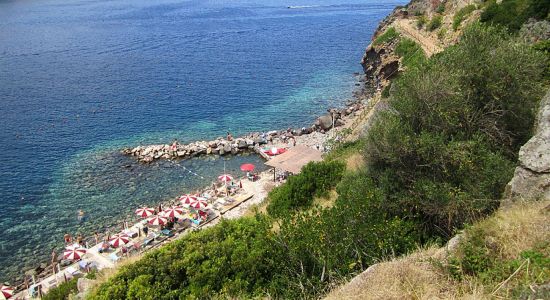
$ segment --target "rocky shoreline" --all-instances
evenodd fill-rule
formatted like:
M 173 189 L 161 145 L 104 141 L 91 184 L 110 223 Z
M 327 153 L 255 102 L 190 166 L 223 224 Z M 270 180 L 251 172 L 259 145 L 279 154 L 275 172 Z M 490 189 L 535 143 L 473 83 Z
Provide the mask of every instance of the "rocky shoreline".
M 290 128 L 283 130 L 274 130 L 266 132 L 258 132 L 250 133 L 244 136 L 235 138 L 227 137 L 226 138 L 220 137 L 214 140 L 208 141 L 198 141 L 187 144 L 181 144 L 175 140 L 172 144 L 141 145 L 133 148 L 126 148 L 120 151 L 125 155 L 135 157 L 139 162 L 148 163 L 161 159 L 186 159 L 199 156 L 208 155 L 235 155 L 248 152 L 255 152 L 263 156 L 260 146 L 267 144 L 275 144 L 276 141 L 285 142 L 295 141 L 299 137 L 304 137 L 308 135 L 323 134 L 327 133 L 332 129 L 345 126 L 348 120 L 352 119 L 357 115 L 365 108 L 364 97 L 366 93 L 363 88 L 360 92 L 354 92 L 353 100 L 348 100 L 343 108 L 331 108 L 327 110 L 327 113 L 317 118 L 315 122 L 310 126 L 296 129 Z

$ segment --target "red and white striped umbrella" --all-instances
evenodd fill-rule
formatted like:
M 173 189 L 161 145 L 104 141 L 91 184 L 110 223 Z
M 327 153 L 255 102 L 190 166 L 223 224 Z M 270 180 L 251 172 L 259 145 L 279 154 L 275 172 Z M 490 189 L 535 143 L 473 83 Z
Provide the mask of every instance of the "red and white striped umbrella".
M 188 204 L 192 201 L 198 200 L 196 195 L 186 194 L 187 195 L 183 195 L 178 199 L 184 204 Z
M 232 180 L 233 180 L 232 176 L 231 176 L 228 174 L 223 174 L 219 176 L 218 179 L 223 182 L 228 182 Z
M 83 256 L 87 251 L 87 250 L 78 246 L 74 245 L 72 246 L 68 246 L 64 252 L 64 256 L 66 259 L 73 260 L 77 260 L 82 258 Z
M 136 215 L 141 216 L 139 217 L 145 218 L 150 216 L 154 214 L 155 212 L 156 211 L 152 208 L 144 207 L 140 207 L 142 208 L 139 208 L 135 211 Z
M 208 205 L 208 204 L 204 198 L 198 198 L 197 200 L 193 201 L 189 204 L 190 207 L 198 210 L 206 208 Z
M 109 240 L 109 242 L 112 246 L 116 248 L 122 245 L 124 245 L 128 243 L 130 239 L 129 236 L 124 233 L 120 233 L 115 235 Z
M 14 288 L 8 286 L 4 286 L 4 284 L 0 289 L 0 299 L 8 299 L 12 297 L 14 292 Z
M 167 218 L 166 218 L 162 216 L 157 215 L 148 219 L 148 223 L 151 225 L 163 225 L 167 223 Z
M 170 207 L 172 208 L 165 209 L 162 213 L 163 216 L 168 218 L 179 217 L 183 214 L 184 210 L 182 207 Z

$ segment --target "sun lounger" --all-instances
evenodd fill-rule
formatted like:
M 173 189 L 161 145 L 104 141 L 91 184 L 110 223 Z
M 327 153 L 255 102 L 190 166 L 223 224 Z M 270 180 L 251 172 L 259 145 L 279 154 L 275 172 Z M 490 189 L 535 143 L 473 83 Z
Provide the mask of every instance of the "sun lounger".
M 175 234 L 171 231 L 167 229 L 164 229 L 160 232 L 164 235 L 170 237 L 174 235 Z
M 109 254 L 109 259 L 115 263 L 121 258 L 119 257 L 118 257 L 116 253 L 113 253 Z

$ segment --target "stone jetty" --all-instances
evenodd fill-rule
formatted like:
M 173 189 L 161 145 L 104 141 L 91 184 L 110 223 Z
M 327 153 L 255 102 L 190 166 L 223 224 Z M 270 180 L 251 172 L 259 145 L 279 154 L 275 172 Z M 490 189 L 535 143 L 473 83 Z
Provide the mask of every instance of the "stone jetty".
M 139 146 L 132 148 L 126 148 L 122 150 L 122 154 L 136 157 L 139 162 L 149 163 L 159 159 L 186 159 L 198 156 L 212 154 L 221 156 L 231 154 L 233 155 L 248 152 L 256 152 L 263 155 L 260 149 L 261 145 L 267 144 L 277 139 L 285 141 L 289 141 L 298 136 L 306 135 L 315 132 L 325 133 L 333 128 L 345 125 L 346 120 L 350 118 L 365 107 L 361 100 L 349 100 L 344 108 L 332 108 L 328 109 L 326 114 L 317 118 L 315 122 L 310 126 L 297 129 L 289 128 L 285 130 L 275 130 L 261 133 L 259 132 L 251 133 L 242 137 L 233 138 L 229 137 L 220 137 L 211 141 L 198 141 L 187 144 L 181 144 L 176 141 L 170 144 Z

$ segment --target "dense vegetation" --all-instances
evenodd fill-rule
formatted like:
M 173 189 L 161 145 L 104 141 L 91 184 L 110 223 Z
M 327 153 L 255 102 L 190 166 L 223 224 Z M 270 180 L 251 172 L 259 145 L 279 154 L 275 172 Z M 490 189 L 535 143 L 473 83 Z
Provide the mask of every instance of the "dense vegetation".
M 509 37 L 505 32 L 475 24 L 466 30 L 460 42 L 428 60 L 418 58 L 396 81 L 389 94 L 390 109 L 378 118 L 365 139 L 352 145 L 342 145 L 336 152 L 360 147 L 368 166 L 357 171 L 347 171 L 334 155 L 326 162 L 309 165 L 302 173 L 291 178 L 288 183 L 270 193 L 269 214 L 223 222 L 217 226 L 190 234 L 147 255 L 136 263 L 124 267 L 91 295 L 91 299 L 157 299 L 237 297 L 310 298 L 319 296 L 335 283 L 366 268 L 381 259 L 405 253 L 423 242 L 447 238 L 456 229 L 490 212 L 498 206 L 498 198 L 512 173 L 518 149 L 529 137 L 541 89 L 542 71 L 547 66 L 543 55 Z M 312 206 L 313 196 L 321 196 L 334 187 L 338 195 L 333 206 L 328 208 Z M 399 48 L 405 57 L 412 57 L 415 46 L 402 40 Z M 396 38 L 398 34 L 390 32 L 380 36 L 377 42 L 385 42 Z
M 548 0 L 503 0 L 499 3 L 495 0 L 489 0 L 487 5 L 480 18 L 481 21 L 492 25 L 500 25 L 506 27 L 512 32 L 517 32 L 525 22 L 532 18 L 538 20 L 549 19 L 550 7 Z
M 380 209 L 405 218 L 414 218 L 421 225 L 426 236 L 449 236 L 455 228 L 489 212 L 496 207 L 504 186 L 511 176 L 518 149 L 529 137 L 540 93 L 541 72 L 544 68 L 544 57 L 524 46 L 520 46 L 503 32 L 496 29 L 475 25 L 468 28 L 458 44 L 433 57 L 420 67 L 409 69 L 393 86 L 389 104 L 394 109 L 384 114 L 369 132 L 366 153 L 369 175 L 383 191 L 386 199 Z
M 375 46 L 392 41 L 398 37 L 399 37 L 399 35 L 395 29 L 396 28 L 390 27 L 381 35 L 376 38 L 373 42 L 374 47 Z
M 308 208 L 313 202 L 313 197 L 321 197 L 326 196 L 329 190 L 333 188 L 340 180 L 343 174 L 345 168 L 344 164 L 338 161 L 329 161 L 331 162 L 310 163 L 305 166 L 299 176 L 293 176 L 289 178 L 286 183 L 270 192 L 269 196 L 270 202 L 267 210 L 271 216 L 280 217 L 301 208 Z
M 457 11 L 453 18 L 453 22 L 452 26 L 455 31 L 459 28 L 463 20 L 474 11 L 476 10 L 476 5 L 472 4 L 471 4 L 464 7 Z

